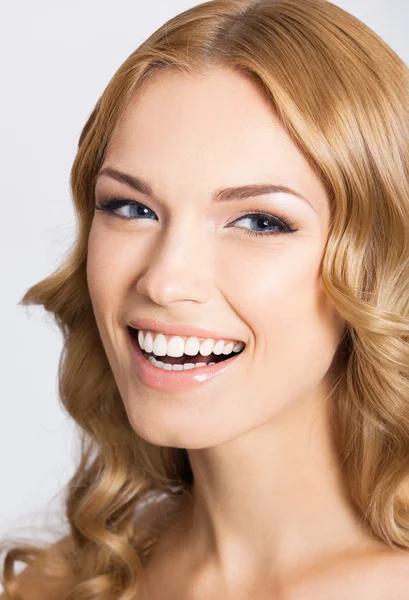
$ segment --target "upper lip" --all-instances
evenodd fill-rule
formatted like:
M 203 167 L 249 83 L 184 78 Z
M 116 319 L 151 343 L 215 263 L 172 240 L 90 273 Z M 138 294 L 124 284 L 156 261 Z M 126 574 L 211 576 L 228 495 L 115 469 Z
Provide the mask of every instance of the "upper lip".
M 202 328 L 187 324 L 171 324 L 160 322 L 159 320 L 151 318 L 135 318 L 130 321 L 129 325 L 138 330 L 146 330 L 161 333 L 165 335 L 202 337 L 206 338 L 242 341 L 237 338 L 229 335 L 225 336 L 206 328 Z

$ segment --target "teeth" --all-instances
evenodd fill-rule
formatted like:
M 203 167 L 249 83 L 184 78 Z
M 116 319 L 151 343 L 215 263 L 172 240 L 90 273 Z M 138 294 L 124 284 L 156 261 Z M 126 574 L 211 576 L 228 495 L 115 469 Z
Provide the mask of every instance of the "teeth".
M 205 339 L 200 346 L 200 350 L 199 351 L 202 356 L 208 356 L 212 353 L 214 345 L 214 340 L 212 339 Z
M 185 346 L 183 338 L 179 336 L 173 336 L 167 343 L 167 347 L 165 348 L 165 352 L 168 356 L 175 357 L 179 357 L 183 356 L 184 352 L 184 346 Z
M 199 354 L 203 356 L 209 356 L 212 352 L 216 355 L 227 355 L 233 352 L 240 352 L 246 345 L 242 342 L 226 342 L 223 340 L 204 339 L 201 343 L 198 337 L 191 336 L 186 338 L 179 336 L 170 336 L 167 338 L 164 334 L 148 331 L 139 330 L 138 335 L 138 341 L 140 348 L 146 352 L 155 354 L 155 356 L 162 356 L 181 357 L 185 354 L 189 356 L 195 356 Z
M 151 332 L 147 332 L 144 338 L 144 342 L 143 344 L 145 351 L 151 353 L 153 350 L 153 337 Z
M 213 351 L 213 352 L 215 355 L 219 355 L 222 353 L 224 346 L 224 342 L 223 340 L 219 340 L 215 345 Z
M 226 355 L 227 355 L 233 352 L 233 347 L 234 345 L 232 341 L 231 343 L 227 344 L 222 351 L 223 354 Z
M 198 354 L 200 345 L 199 341 L 197 337 L 188 337 L 185 343 L 185 346 L 184 353 L 190 356 L 194 356 Z
M 167 352 L 167 343 L 166 338 L 163 334 L 159 333 L 160 334 L 157 334 L 154 340 L 152 352 L 157 356 L 165 356 Z
M 194 363 L 177 364 L 173 365 L 169 363 L 165 363 L 161 361 L 156 360 L 153 356 L 149 356 L 148 359 L 152 364 L 159 368 L 166 370 L 171 370 L 176 371 L 187 370 L 199 367 L 204 367 L 212 365 L 217 363 L 213 362 L 209 363 L 209 365 L 203 362 L 194 364 Z

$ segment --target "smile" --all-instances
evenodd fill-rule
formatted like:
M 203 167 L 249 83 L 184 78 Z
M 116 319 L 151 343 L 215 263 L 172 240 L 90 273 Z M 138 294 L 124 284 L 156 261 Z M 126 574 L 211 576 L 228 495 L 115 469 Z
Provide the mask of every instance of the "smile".
M 129 335 L 136 360 L 135 365 L 140 379 L 150 387 L 170 391 L 182 390 L 195 385 L 208 381 L 226 370 L 230 364 L 240 356 L 245 346 L 244 342 L 238 340 L 201 338 L 193 336 L 167 336 L 158 332 L 138 330 L 128 325 Z

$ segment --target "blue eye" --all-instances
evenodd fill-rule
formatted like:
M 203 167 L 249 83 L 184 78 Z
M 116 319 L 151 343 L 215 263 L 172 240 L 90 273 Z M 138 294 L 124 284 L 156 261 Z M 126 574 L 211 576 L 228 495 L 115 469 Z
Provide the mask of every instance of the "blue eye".
M 233 224 L 243 221 L 253 222 L 258 229 L 248 229 L 240 227 L 246 234 L 259 236 L 274 235 L 282 233 L 293 233 L 299 230 L 295 228 L 297 224 L 288 217 L 284 217 L 280 219 L 272 215 L 260 212 L 253 212 L 245 215 L 234 222 Z
M 253 212 L 245 215 L 233 222 L 227 227 L 233 227 L 237 222 L 247 221 L 255 223 L 255 227 L 260 229 L 248 229 L 244 227 L 234 227 L 247 235 L 254 236 L 258 236 L 277 235 L 283 233 L 293 233 L 298 231 L 296 222 L 285 215 L 281 218 L 262 212 Z M 125 220 L 156 219 L 155 213 L 141 203 L 123 198 L 113 197 L 108 199 L 101 204 L 95 204 L 95 209 L 103 211 Z
M 154 213 L 144 205 L 134 201 L 121 198 L 109 198 L 107 201 L 100 205 L 96 204 L 94 209 L 108 212 L 129 220 L 150 217 L 150 215 L 154 215 Z M 125 214 L 121 214 L 118 210 L 126 208 Z

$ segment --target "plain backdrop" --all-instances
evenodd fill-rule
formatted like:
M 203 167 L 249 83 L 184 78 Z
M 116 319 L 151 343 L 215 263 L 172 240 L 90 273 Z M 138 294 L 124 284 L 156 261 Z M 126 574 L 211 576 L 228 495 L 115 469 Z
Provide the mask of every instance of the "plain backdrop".
M 169 18 L 198 3 L 187 0 L 35 0 L 3 0 L 0 4 L 0 57 L 1 65 L 0 102 L 1 246 L 0 427 L 0 538 L 17 532 L 26 534 L 26 526 L 39 528 L 36 537 L 40 539 L 42 526 L 56 527 L 61 520 L 62 501 L 60 491 L 73 473 L 76 450 L 74 426 L 60 407 L 57 389 L 57 373 L 62 343 L 61 335 L 52 320 L 38 307 L 23 308 L 17 304 L 28 288 L 51 273 L 58 265 L 74 239 L 75 223 L 69 187 L 69 174 L 81 130 L 94 105 L 118 67 L 139 44 Z M 370 26 L 409 64 L 409 0 L 339 0 L 335 3 L 352 13 Z

